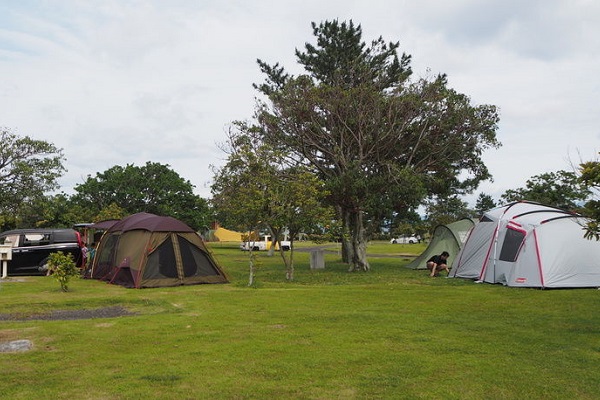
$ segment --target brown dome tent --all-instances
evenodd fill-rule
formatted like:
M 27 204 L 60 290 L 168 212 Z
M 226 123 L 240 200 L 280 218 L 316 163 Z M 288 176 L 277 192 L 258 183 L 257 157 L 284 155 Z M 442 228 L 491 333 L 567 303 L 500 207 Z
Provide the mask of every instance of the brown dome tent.
M 225 283 L 229 281 L 210 253 L 199 235 L 191 228 L 184 223 L 174 218 L 145 213 L 138 213 L 125 218 L 111 226 L 104 235 L 98 246 L 89 277 L 133 288 L 161 287 L 208 283 Z

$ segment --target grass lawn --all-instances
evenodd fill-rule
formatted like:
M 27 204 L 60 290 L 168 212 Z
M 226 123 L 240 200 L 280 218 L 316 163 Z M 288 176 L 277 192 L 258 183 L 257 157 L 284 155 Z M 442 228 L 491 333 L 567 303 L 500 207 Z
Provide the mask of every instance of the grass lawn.
M 231 278 L 230 284 L 135 290 L 91 280 L 73 280 L 67 293 L 60 292 L 59 284 L 50 277 L 13 278 L 0 282 L 1 312 L 21 319 L 0 320 L 0 342 L 22 339 L 32 340 L 34 347 L 30 352 L 0 354 L 0 399 L 382 399 L 386 398 L 453 399 L 599 399 L 600 395 L 600 290 L 591 289 L 561 290 L 516 289 L 456 279 L 428 278 L 427 272 L 404 269 L 411 258 L 405 254 L 422 252 L 426 245 L 394 245 L 382 242 L 369 246 L 371 273 L 347 273 L 347 266 L 339 262 L 336 245 L 327 246 L 325 270 L 310 271 L 308 252 L 296 251 L 296 281 L 286 282 L 281 259 L 260 254 L 255 288 L 248 288 L 248 259 L 236 244 L 211 244 L 212 252 Z M 59 310 L 95 309 L 120 305 L 136 315 L 74 320 L 26 320 L 32 316 Z

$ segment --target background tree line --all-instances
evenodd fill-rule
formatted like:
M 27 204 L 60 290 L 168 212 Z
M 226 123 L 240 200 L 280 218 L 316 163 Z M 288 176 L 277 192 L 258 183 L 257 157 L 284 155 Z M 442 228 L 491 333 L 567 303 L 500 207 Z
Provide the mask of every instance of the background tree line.
M 282 165 L 280 170 L 275 164 L 283 159 L 273 149 L 268 157 L 265 148 L 262 153 L 251 147 L 244 147 L 237 141 L 248 140 L 246 126 L 230 131 L 228 145 L 222 148 L 231 155 L 236 151 L 237 163 L 228 162 L 227 168 L 216 169 L 213 199 L 205 199 L 193 194 L 193 185 L 183 179 L 167 165 L 149 162 L 142 166 L 116 166 L 88 178 L 76 187 L 73 195 L 47 193 L 58 188 L 57 180 L 65 169 L 62 150 L 49 143 L 18 135 L 5 128 L 0 131 L 4 145 L 0 151 L 0 184 L 3 190 L 0 199 L 0 229 L 6 230 L 18 227 L 67 227 L 77 223 L 117 218 L 143 211 L 179 218 L 199 230 L 205 230 L 215 218 L 224 226 L 245 230 L 254 224 L 252 218 L 260 222 L 276 215 L 265 203 L 282 210 L 284 206 L 276 202 L 277 197 L 297 201 L 315 212 L 302 215 L 304 223 L 295 223 L 296 229 L 330 240 L 338 240 L 341 236 L 341 228 L 326 200 L 327 193 L 321 180 L 304 168 L 292 176 Z M 487 194 L 480 193 L 473 209 L 458 196 L 432 199 L 424 203 L 425 219 L 414 210 L 403 213 L 390 213 L 390 218 L 381 223 L 389 234 L 425 234 L 439 224 L 445 224 L 464 217 L 478 218 L 485 210 L 513 201 L 528 200 L 585 214 L 599 221 L 600 207 L 594 191 L 600 186 L 599 161 L 582 162 L 575 173 L 562 170 L 536 175 L 527 180 L 524 187 L 507 190 L 497 201 Z M 369 238 L 387 238 L 381 229 L 373 228 Z M 269 211 L 259 217 L 252 217 L 251 209 Z M 598 235 L 598 225 L 592 223 L 590 231 L 593 236 Z M 282 223 L 271 223 L 277 230 L 280 234 Z M 294 214 L 288 210 L 279 213 L 285 216 Z M 261 178 L 266 186 L 259 190 Z
M 73 194 L 51 193 L 59 189 L 58 180 L 65 171 L 63 151 L 50 143 L 19 135 L 4 127 L 0 132 L 0 139 L 3 145 L 0 149 L 0 226 L 1 230 L 25 227 L 69 227 L 76 223 L 93 222 L 109 219 L 118 219 L 137 212 L 146 212 L 178 218 L 197 230 L 206 230 L 212 221 L 211 211 L 207 200 L 193 193 L 194 185 L 182 178 L 167 165 L 149 162 L 142 166 L 129 165 L 112 167 L 93 176 L 88 176 L 85 181 L 75 186 Z

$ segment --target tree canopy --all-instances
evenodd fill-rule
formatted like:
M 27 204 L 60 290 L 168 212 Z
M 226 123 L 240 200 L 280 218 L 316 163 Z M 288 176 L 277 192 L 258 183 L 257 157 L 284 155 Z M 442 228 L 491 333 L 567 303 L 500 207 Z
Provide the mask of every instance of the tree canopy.
M 480 157 L 486 148 L 499 146 L 495 134 L 498 121 L 496 107 L 489 105 L 472 106 L 469 97 L 450 88 L 445 75 L 411 80 L 410 56 L 398 54 L 399 42 L 386 43 L 381 37 L 367 45 L 362 38 L 362 28 L 354 23 L 334 20 L 312 25 L 316 45 L 306 43 L 304 51 L 296 50 L 296 59 L 306 72 L 297 76 L 289 75 L 278 63 L 272 66 L 258 59 L 259 66 L 266 77 L 264 84 L 254 86 L 268 98 L 258 106 L 257 117 L 264 130 L 265 141 L 284 149 L 290 160 L 310 167 L 325 183 L 329 201 L 336 209 L 344 227 L 344 260 L 350 262 L 350 270 L 368 270 L 366 247 L 368 222 L 389 216 L 392 211 L 401 212 L 416 208 L 427 196 L 459 194 L 471 191 L 491 175 Z
M 440 199 L 435 199 L 435 201 L 429 201 L 426 206 L 426 218 L 429 223 L 430 230 L 433 234 L 434 229 L 439 225 L 446 225 L 463 218 L 474 217 L 474 211 L 468 208 L 468 204 L 456 196 L 449 196 L 451 197 Z
M 48 142 L 34 139 L 28 136 L 20 136 L 6 128 L 0 128 L 0 186 L 3 190 L 0 199 L 0 221 L 2 225 L 16 224 L 21 216 L 22 208 L 31 202 L 43 197 L 46 192 L 54 190 L 59 186 L 57 180 L 65 171 L 63 164 L 65 160 L 61 149 Z
M 511 202 L 523 200 L 531 201 L 572 211 L 579 210 L 583 204 L 589 197 L 591 193 L 579 179 L 576 173 L 567 171 L 561 170 L 554 172 L 543 173 L 532 177 L 526 181 L 525 187 L 521 188 L 507 190 L 501 197 L 505 202 Z
M 600 201 L 597 196 L 600 188 L 600 162 L 596 160 L 581 163 L 579 169 L 580 174 L 579 181 L 595 196 L 590 196 L 583 209 L 583 213 L 591 219 L 587 224 L 585 237 L 591 239 L 600 240 Z
M 286 277 L 293 281 L 294 269 L 293 265 L 294 241 L 298 234 L 311 228 L 317 224 L 331 221 L 331 215 L 323 205 L 324 190 L 322 182 L 312 173 L 303 166 L 288 167 L 284 162 L 285 158 L 280 150 L 273 147 L 261 140 L 259 127 L 241 122 L 236 122 L 229 133 L 228 140 L 223 149 L 228 155 L 227 163 L 215 172 L 214 182 L 212 186 L 213 204 L 220 221 L 246 232 L 253 232 L 261 228 L 267 228 L 273 239 L 273 247 L 287 233 L 292 245 L 287 257 L 280 245 L 280 253 L 286 266 Z M 252 255 L 250 255 L 251 277 L 253 269 Z
M 478 196 L 476 200 L 475 209 L 475 213 L 479 216 L 483 215 L 487 210 L 497 207 L 497 205 L 491 195 L 482 192 Z
M 128 163 L 125 167 L 115 166 L 103 172 L 97 173 L 95 177 L 88 176 L 84 183 L 76 185 L 74 189 L 76 193 L 73 197 L 74 202 L 91 210 L 92 215 L 97 215 L 108 208 L 117 206 L 128 214 L 140 212 L 145 212 L 174 217 L 183 221 L 195 229 L 206 229 L 210 223 L 210 211 L 206 200 L 193 193 L 194 186 L 188 181 L 184 179 L 167 165 L 152 162 L 148 162 L 143 166 L 136 166 Z
M 57 194 L 40 197 L 23 205 L 19 227 L 46 227 L 50 228 L 65 227 L 71 227 L 76 223 L 87 222 L 91 221 L 92 214 L 89 209 L 74 203 L 70 197 L 64 193 Z

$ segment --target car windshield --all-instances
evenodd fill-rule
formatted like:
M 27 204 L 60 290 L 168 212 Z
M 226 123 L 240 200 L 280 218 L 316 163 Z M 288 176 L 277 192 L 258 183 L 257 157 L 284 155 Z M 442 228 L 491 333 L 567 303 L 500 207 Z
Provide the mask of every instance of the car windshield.
M 12 246 L 13 247 L 17 247 L 19 243 L 19 235 L 15 235 L 8 235 L 1 238 L 0 239 L 0 243 L 3 244 L 9 244 L 9 242 Z

